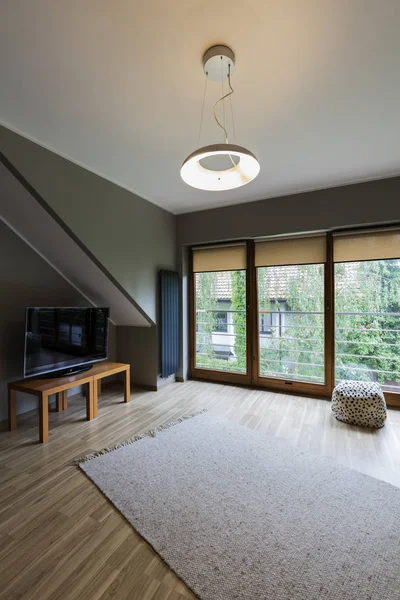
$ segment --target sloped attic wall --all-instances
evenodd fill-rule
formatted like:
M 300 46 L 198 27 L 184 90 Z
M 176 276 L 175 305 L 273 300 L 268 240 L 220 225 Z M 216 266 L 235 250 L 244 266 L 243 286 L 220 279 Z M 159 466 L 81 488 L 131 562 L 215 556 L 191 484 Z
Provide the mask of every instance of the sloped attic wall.
M 23 369 L 24 323 L 26 306 L 56 305 L 73 306 L 88 306 L 88 301 L 4 223 L 0 219 L 0 283 L 1 287 L 0 300 L 0 420 L 7 420 L 7 382 L 22 378 Z M 17 412 L 20 413 L 37 408 L 37 401 L 34 397 L 24 394 L 17 394 Z M 109 355 L 111 360 L 115 360 L 116 354 L 116 344 L 115 327 L 110 323 L 110 340 Z
M 158 321 L 157 308 L 157 276 L 159 268 L 176 269 L 176 217 L 141 198 L 51 152 L 0 125 L 0 148 L 5 156 L 74 233 L 139 305 L 156 325 Z M 132 336 L 130 346 L 137 374 L 136 382 L 156 387 L 158 372 L 158 354 L 157 335 L 148 327 L 147 353 L 142 353 L 136 348 L 146 334 L 135 335 L 135 327 L 127 334 Z M 130 362 L 130 353 L 124 353 L 123 361 Z M 142 380 L 140 373 L 146 374 Z

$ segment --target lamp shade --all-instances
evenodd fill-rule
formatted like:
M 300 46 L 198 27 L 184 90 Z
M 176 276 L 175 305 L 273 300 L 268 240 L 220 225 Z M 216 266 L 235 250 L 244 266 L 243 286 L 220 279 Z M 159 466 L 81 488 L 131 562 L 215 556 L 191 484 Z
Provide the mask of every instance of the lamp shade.
M 195 188 L 208 191 L 222 191 L 229 190 L 243 186 L 252 181 L 258 174 L 260 170 L 260 166 L 256 157 L 248 150 L 240 146 L 232 144 L 214 144 L 200 148 L 188 156 L 182 165 L 180 173 L 183 180 L 189 185 Z M 230 168 L 225 170 L 213 170 L 205 168 L 200 161 L 210 157 L 221 156 L 228 155 L 239 158 L 238 163 Z

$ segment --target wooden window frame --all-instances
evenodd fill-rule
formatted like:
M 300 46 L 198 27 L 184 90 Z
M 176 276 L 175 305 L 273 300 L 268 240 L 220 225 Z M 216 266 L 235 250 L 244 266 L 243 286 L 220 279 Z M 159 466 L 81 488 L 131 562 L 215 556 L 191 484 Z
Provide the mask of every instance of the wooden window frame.
M 195 299 L 195 274 L 193 270 L 193 248 L 189 248 L 189 378 L 195 379 L 250 386 L 294 395 L 296 394 L 330 399 L 335 385 L 335 319 L 334 304 L 335 294 L 333 248 L 333 238 L 336 231 L 326 233 L 326 262 L 324 266 L 324 297 L 325 319 L 324 339 L 325 383 L 320 384 L 298 381 L 278 379 L 260 376 L 259 353 L 259 333 L 257 275 L 257 269 L 255 265 L 255 240 L 245 240 L 247 261 L 246 278 L 247 310 L 246 316 L 247 368 L 246 374 L 228 372 L 197 368 L 195 364 L 196 322 Z M 392 392 L 384 392 L 388 406 L 400 407 L 400 393 Z M 354 229 L 354 233 L 367 230 L 372 228 Z M 220 245 L 225 246 L 228 241 Z
M 190 378 L 210 381 L 214 381 L 234 384 L 251 385 L 251 356 L 249 352 L 249 343 L 251 343 L 250 323 L 251 315 L 250 307 L 251 305 L 249 293 L 250 293 L 250 274 L 249 261 L 254 260 L 254 251 L 253 249 L 253 260 L 249 249 L 255 244 L 246 240 L 246 256 L 247 260 L 246 277 L 246 296 L 247 300 L 246 313 L 246 343 L 247 347 L 246 364 L 246 374 L 198 368 L 195 363 L 196 354 L 195 350 L 196 338 L 196 306 L 195 283 L 195 274 L 193 271 L 193 248 L 189 248 L 189 374 Z M 222 247 L 227 244 L 221 244 Z
M 323 384 L 301 381 L 288 380 L 261 376 L 259 356 L 260 348 L 258 332 L 254 332 L 253 350 L 254 354 L 253 367 L 253 382 L 256 386 L 274 391 L 278 391 L 291 394 L 299 394 L 323 398 L 330 397 L 332 392 L 331 357 L 332 336 L 333 332 L 331 325 L 331 319 L 327 316 L 332 314 L 331 308 L 333 299 L 332 297 L 333 283 L 332 279 L 333 273 L 333 269 L 328 269 L 328 264 L 329 250 L 332 245 L 332 235 L 326 234 L 326 244 L 327 258 L 324 264 L 324 367 L 324 377 L 325 381 Z M 257 268 L 253 262 L 254 276 L 254 294 L 255 300 L 254 309 L 258 322 L 258 305 Z

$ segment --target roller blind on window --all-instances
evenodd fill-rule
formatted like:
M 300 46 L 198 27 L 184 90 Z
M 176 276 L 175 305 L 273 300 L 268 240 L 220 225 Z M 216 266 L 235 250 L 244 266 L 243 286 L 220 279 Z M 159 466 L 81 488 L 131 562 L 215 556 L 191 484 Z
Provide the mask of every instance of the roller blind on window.
M 354 234 L 338 234 L 334 236 L 334 262 L 353 262 L 367 260 L 391 259 L 400 258 L 400 229 L 396 230 L 360 233 Z
M 322 263 L 326 262 L 326 235 L 321 236 L 263 241 L 255 243 L 255 267 L 288 265 L 301 264 L 309 264 Z
M 194 249 L 193 250 L 193 272 L 223 271 L 238 270 L 242 270 L 246 269 L 246 244 L 239 244 L 241 245 L 224 246 Z

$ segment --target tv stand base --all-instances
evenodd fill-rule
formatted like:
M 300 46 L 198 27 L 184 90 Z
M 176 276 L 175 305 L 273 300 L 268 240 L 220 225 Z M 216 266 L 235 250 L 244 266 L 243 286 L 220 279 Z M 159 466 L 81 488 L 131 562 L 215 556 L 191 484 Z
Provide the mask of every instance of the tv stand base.
M 79 374 L 80 373 L 85 372 L 93 368 L 93 364 L 87 364 L 89 365 L 84 365 L 67 368 L 57 371 L 43 374 L 39 376 L 38 375 L 38 379 L 55 379 L 61 377 L 65 377 Z

